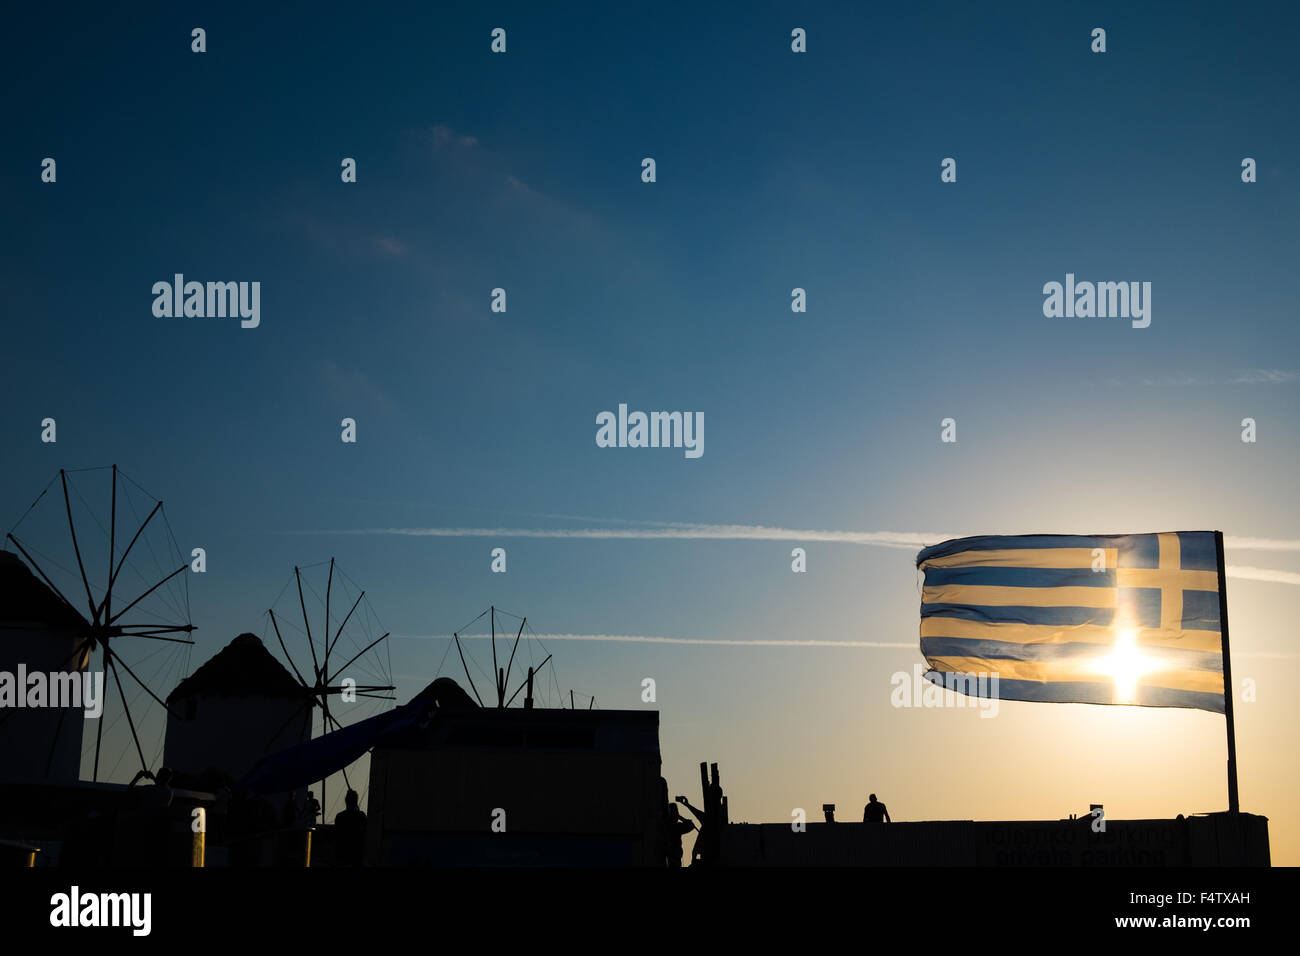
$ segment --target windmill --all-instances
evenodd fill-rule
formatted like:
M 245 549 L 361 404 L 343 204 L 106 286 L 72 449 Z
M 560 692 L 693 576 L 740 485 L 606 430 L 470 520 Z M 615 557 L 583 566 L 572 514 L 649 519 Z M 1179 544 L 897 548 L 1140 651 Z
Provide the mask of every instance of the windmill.
M 522 705 L 527 709 L 532 709 L 534 702 L 535 678 L 552 659 L 552 655 L 527 623 L 527 619 L 491 606 L 451 635 L 471 691 L 481 707 L 507 708 L 516 700 L 521 692 L 527 692 Z M 518 620 L 519 625 L 504 667 L 500 665 L 496 642 L 496 624 L 498 616 Z M 490 639 L 492 654 L 492 674 L 486 674 L 473 656 L 466 657 L 463 641 L 471 638 Z M 526 645 L 531 662 L 526 674 L 513 693 L 509 692 L 512 669 L 525 630 L 530 635 Z M 487 703 L 479 692 L 470 668 L 471 661 L 482 678 L 492 685 L 491 703 Z M 490 630 L 488 634 L 468 634 L 464 632 L 486 616 L 490 617 Z M 563 697 L 552 665 L 549 672 L 559 705 L 563 708 Z M 532 649 L 534 642 L 546 655 L 539 664 Z M 570 709 L 576 706 L 574 692 L 570 689 L 569 696 Z M 595 698 L 588 698 L 588 709 L 594 708 Z
M 390 636 L 387 632 L 374 636 L 380 629 L 378 618 L 362 590 L 331 560 L 295 569 L 275 602 L 287 601 L 289 608 L 272 606 L 267 612 L 268 622 L 289 666 L 304 692 L 304 705 L 320 711 L 320 734 L 344 729 L 343 708 L 330 706 L 332 697 L 348 704 L 346 715 L 356 720 L 372 716 L 376 710 L 349 706 L 361 700 L 394 701 L 390 660 L 376 650 Z M 304 658 L 301 669 L 291 653 L 284 632 L 305 642 L 310 656 L 310 670 Z M 321 804 L 323 817 L 328 817 L 327 779 L 321 781 Z M 313 584 L 326 566 L 323 596 Z M 320 626 L 312 629 L 313 614 L 309 612 L 309 594 Z M 333 604 L 336 591 L 343 591 L 343 600 L 337 609 Z M 341 772 L 347 789 L 352 787 L 345 767 Z M 349 677 L 350 667 L 363 679 Z M 341 618 L 336 611 L 347 608 Z M 334 663 L 341 657 L 346 657 L 342 664 Z M 302 622 L 299 630 L 295 617 Z
M 90 665 L 96 651 L 100 652 L 105 682 L 105 710 L 97 721 L 91 779 L 99 781 L 105 729 L 109 719 L 108 697 L 117 690 L 117 720 L 124 715 L 143 775 L 151 769 L 141 742 L 141 730 L 152 715 L 146 705 L 133 712 L 122 673 L 138 687 L 133 701 L 140 704 L 142 693 L 167 711 L 167 706 L 148 682 L 187 669 L 192 631 L 188 592 L 188 561 L 183 558 L 160 501 L 114 466 L 58 472 L 5 537 L 35 574 L 79 620 L 80 642 L 57 668 L 79 671 Z M 108 507 L 106 516 L 88 501 L 83 488 Z M 156 655 L 165 649 L 172 652 L 160 667 Z M 143 649 L 154 642 L 163 642 L 147 653 Z M 56 731 L 50 757 L 59 739 Z

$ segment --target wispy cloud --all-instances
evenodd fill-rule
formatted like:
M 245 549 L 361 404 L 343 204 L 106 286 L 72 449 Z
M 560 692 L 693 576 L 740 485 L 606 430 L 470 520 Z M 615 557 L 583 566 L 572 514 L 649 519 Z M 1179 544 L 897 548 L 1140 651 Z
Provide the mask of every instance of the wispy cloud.
M 722 639 L 632 635 L 596 634 L 533 634 L 528 635 L 544 643 L 550 641 L 604 642 L 611 643 L 643 643 L 673 645 L 704 645 L 770 647 L 821 647 L 893 649 L 914 649 L 918 646 L 916 642 L 896 643 L 846 640 L 798 639 L 765 640 L 757 639 Z M 451 635 L 421 634 L 391 635 L 395 638 L 419 640 L 451 639 Z M 461 640 L 481 640 L 490 639 L 492 635 L 486 634 L 458 634 Z M 502 639 L 499 633 L 496 638 Z
M 795 639 L 766 640 L 750 639 L 719 639 L 638 635 L 594 634 L 529 634 L 542 643 L 567 641 L 578 642 L 623 643 L 673 645 L 697 645 L 741 647 L 869 649 L 891 649 L 918 650 L 918 641 L 882 642 L 851 640 Z M 1300 653 L 1291 652 L 1244 651 L 1235 650 L 1232 657 L 1240 659 L 1296 659 Z M 394 634 L 390 639 L 421 640 L 452 640 L 451 635 L 427 634 Z M 492 634 L 458 634 L 461 640 L 489 640 Z M 428 680 L 425 675 L 398 675 L 412 679 Z
M 471 150 L 478 146 L 479 142 L 476 137 L 462 134 L 444 124 L 435 124 L 430 131 L 432 147 L 435 152 L 443 152 L 455 150 Z
M 400 528 L 372 528 L 298 533 L 308 534 L 377 535 L 447 537 L 551 538 L 572 539 L 634 539 L 815 541 L 873 545 L 910 550 L 947 539 L 953 535 L 919 532 L 863 532 L 820 530 L 803 530 L 744 525 L 715 525 L 683 523 L 637 528 L 597 528 L 573 529 L 505 528 L 466 527 L 456 528 L 422 527 Z
M 1264 368 L 1237 369 L 1225 375 L 1201 375 L 1189 373 L 1172 373 L 1148 376 L 1136 380 L 1136 384 L 1147 387 L 1206 387 L 1236 385 L 1282 385 L 1300 381 L 1300 370 Z M 1125 381 L 1110 379 L 1106 384 L 1114 386 L 1124 386 L 1134 384 L 1133 380 Z
M 1300 380 L 1300 371 L 1294 370 L 1270 369 L 1249 369 L 1239 371 L 1229 380 L 1229 384 L 1287 384 Z
M 1225 570 L 1229 578 L 1300 585 L 1300 573 L 1281 570 L 1244 566 L 1225 565 Z
M 304 214 L 298 209 L 285 216 L 290 228 L 298 230 L 309 241 L 318 247 L 349 259 L 369 257 L 404 258 L 411 252 L 408 243 L 387 232 L 371 231 L 339 223 L 322 221 Z
M 1234 536 L 1225 536 L 1225 549 L 1244 550 L 1277 551 L 1291 552 L 1300 550 L 1300 539 L 1280 539 Z
M 463 133 L 445 124 L 436 124 L 427 133 L 434 159 L 441 172 L 490 205 L 494 215 L 501 210 L 525 215 L 545 228 L 558 228 L 570 232 L 577 230 L 604 243 L 612 242 L 615 237 L 586 209 L 550 194 L 522 178 L 511 158 L 488 145 L 481 144 L 477 137 Z
M 371 240 L 372 247 L 381 254 L 396 258 L 404 257 L 408 252 L 408 246 L 401 241 L 390 236 L 373 236 Z
M 754 525 L 717 525 L 686 523 L 648 523 L 647 527 L 610 527 L 573 529 L 489 527 L 439 527 L 375 528 L 290 532 L 300 534 L 379 535 L 422 537 L 464 537 L 617 540 L 736 540 L 845 543 L 908 550 L 914 550 L 958 536 L 952 534 L 932 532 L 850 531 L 794 529 Z M 1242 565 L 1227 565 L 1225 569 L 1229 578 L 1300 585 L 1300 573 Z M 1283 539 L 1225 536 L 1225 549 L 1288 552 L 1300 552 L 1300 539 Z
M 842 543 L 909 549 L 928 546 L 958 536 L 950 533 L 907 531 L 852 531 L 793 529 L 758 525 L 644 522 L 633 522 L 645 527 L 557 528 L 464 527 L 386 527 L 294 532 L 304 534 L 373 535 L 448 537 L 493 537 L 583 539 L 645 539 L 811 541 Z M 1300 539 L 1283 539 L 1225 536 L 1225 549 L 1300 552 Z

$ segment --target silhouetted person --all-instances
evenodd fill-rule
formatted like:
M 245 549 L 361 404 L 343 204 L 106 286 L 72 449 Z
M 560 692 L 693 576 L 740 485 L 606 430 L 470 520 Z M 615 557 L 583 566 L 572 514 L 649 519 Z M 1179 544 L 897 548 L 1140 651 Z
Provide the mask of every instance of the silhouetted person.
M 683 836 L 696 828 L 692 822 L 681 817 L 676 803 L 667 803 L 666 808 L 666 836 L 667 840 L 666 859 L 669 868 L 680 868 L 683 846 Z
M 692 852 L 693 863 L 697 858 L 701 865 L 711 865 L 717 861 L 721 845 L 721 817 L 722 789 L 720 785 L 711 784 L 708 789 L 705 802 L 707 807 L 717 807 L 712 811 L 700 810 L 691 805 L 685 796 L 678 796 L 677 801 L 688 809 L 700 822 L 699 833 Z
M 153 774 L 146 769 L 140 769 L 133 777 L 127 785 L 128 789 L 133 789 L 139 781 L 146 779 L 152 782 L 156 779 Z
M 879 823 L 880 822 L 892 822 L 885 804 L 878 801 L 874 793 L 869 795 L 869 800 L 864 809 L 864 813 L 863 822 Z
M 321 814 L 321 804 L 315 799 L 314 792 L 308 791 L 307 798 L 303 812 L 303 816 L 308 826 L 314 825 L 317 817 Z
M 347 866 L 363 866 L 364 859 L 366 828 L 366 814 L 359 809 L 359 797 L 356 791 L 350 789 L 347 793 L 345 801 L 347 808 L 336 815 L 334 823 L 338 863 Z

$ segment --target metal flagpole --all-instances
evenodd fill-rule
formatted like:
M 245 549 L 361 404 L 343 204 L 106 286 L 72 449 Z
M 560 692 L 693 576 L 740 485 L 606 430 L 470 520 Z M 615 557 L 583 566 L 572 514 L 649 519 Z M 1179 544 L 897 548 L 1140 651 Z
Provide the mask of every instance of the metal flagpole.
M 1234 702 L 1235 690 L 1231 675 L 1229 632 L 1223 536 L 1222 532 L 1215 531 L 1216 554 L 1219 580 L 1219 606 L 1222 646 L 1224 697 L 1227 740 L 1227 759 L 1229 813 L 1239 813 L 1239 805 L 1234 718 Z

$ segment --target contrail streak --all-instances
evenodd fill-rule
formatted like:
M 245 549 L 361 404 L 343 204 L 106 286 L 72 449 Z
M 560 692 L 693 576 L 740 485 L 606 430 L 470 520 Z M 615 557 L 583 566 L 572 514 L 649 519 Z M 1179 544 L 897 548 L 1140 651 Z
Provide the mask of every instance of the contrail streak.
M 1300 539 L 1279 539 L 1247 537 L 1224 536 L 1225 548 L 1244 550 L 1287 551 L 1300 551 Z
M 593 528 L 565 529 L 495 527 L 388 527 L 296 532 L 302 534 L 373 535 L 448 537 L 499 537 L 593 539 L 774 540 L 837 542 L 903 548 L 923 547 L 959 536 L 953 534 L 936 532 L 848 531 L 782 528 L 758 525 L 679 523 L 646 523 L 646 528 Z M 1236 536 L 1225 536 L 1225 547 L 1237 550 L 1300 552 L 1300 539 L 1282 539 Z
M 550 641 L 577 641 L 627 643 L 775 647 L 895 648 L 916 649 L 917 642 L 898 643 L 861 641 L 840 641 L 813 639 L 804 640 L 790 639 L 767 640 L 751 639 L 714 639 L 633 635 L 592 634 L 529 634 L 543 643 Z M 392 635 L 396 638 L 424 640 L 433 639 L 451 639 L 451 635 L 425 634 Z M 459 639 L 491 639 L 491 634 L 459 634 Z M 514 639 L 498 634 L 497 638 L 508 642 Z
M 721 525 L 681 524 L 640 528 L 607 528 L 561 529 L 464 527 L 458 528 L 421 527 L 409 528 L 372 528 L 298 533 L 312 534 L 422 536 L 439 537 L 494 537 L 580 539 L 610 539 L 743 540 L 817 541 L 860 544 L 909 549 L 918 548 L 947 539 L 953 535 L 916 532 L 863 532 L 789 529 L 747 525 Z
M 920 548 L 957 536 L 952 534 L 927 532 L 851 531 L 793 529 L 756 525 L 716 525 L 692 523 L 656 523 L 640 528 L 590 528 L 578 529 L 446 527 L 371 528 L 297 532 L 303 534 L 376 535 L 424 537 L 466 537 L 611 540 L 744 540 L 846 543 L 909 550 Z M 1225 549 L 1288 552 L 1300 552 L 1300 539 L 1284 539 L 1225 536 Z M 1251 566 L 1230 565 L 1225 568 L 1229 578 L 1300 585 L 1300 573 Z
M 918 650 L 918 641 L 898 643 L 894 642 L 842 641 L 813 639 L 807 640 L 786 639 L 780 640 L 712 639 L 637 635 L 591 634 L 557 634 L 530 635 L 544 643 L 550 641 L 567 641 L 677 645 L 706 645 L 752 647 L 812 647 L 835 648 L 896 649 Z M 1300 654 L 1293 652 L 1265 652 L 1236 650 L 1233 654 L 1234 658 L 1296 659 Z M 451 635 L 427 634 L 392 635 L 393 639 L 430 640 L 451 640 Z M 488 640 L 492 634 L 459 634 L 460 639 Z M 509 642 L 512 638 L 498 634 L 498 639 Z
M 1244 566 L 1226 565 L 1225 570 L 1228 577 L 1247 580 L 1251 580 L 1300 585 L 1300 573 L 1281 570 Z

